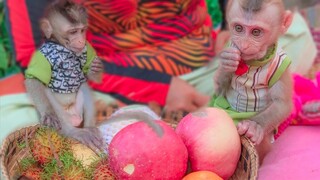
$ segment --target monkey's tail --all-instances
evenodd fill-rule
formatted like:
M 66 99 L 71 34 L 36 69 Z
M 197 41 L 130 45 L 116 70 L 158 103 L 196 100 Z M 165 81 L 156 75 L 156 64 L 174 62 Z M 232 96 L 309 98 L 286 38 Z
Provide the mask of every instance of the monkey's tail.
M 162 127 L 158 124 L 157 125 L 156 120 L 160 120 L 160 117 L 159 117 L 154 113 L 146 106 L 140 105 L 136 105 L 132 106 L 126 107 L 117 111 L 112 115 L 105 121 L 98 125 L 100 125 L 107 124 L 121 121 L 133 119 L 140 121 L 142 121 L 147 124 L 154 130 L 159 137 L 162 137 L 163 135 L 163 131 Z

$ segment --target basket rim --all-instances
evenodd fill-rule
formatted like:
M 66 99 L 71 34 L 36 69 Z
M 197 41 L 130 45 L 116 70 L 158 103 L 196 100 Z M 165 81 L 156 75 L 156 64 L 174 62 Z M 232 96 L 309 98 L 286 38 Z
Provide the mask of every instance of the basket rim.
M 251 164 L 250 169 L 250 173 L 251 173 L 249 178 L 251 179 L 249 180 L 254 180 L 258 178 L 259 160 L 259 158 L 257 150 L 256 150 L 255 146 L 251 140 L 245 136 L 241 136 L 241 142 L 242 146 L 250 147 L 250 151 L 249 156 Z

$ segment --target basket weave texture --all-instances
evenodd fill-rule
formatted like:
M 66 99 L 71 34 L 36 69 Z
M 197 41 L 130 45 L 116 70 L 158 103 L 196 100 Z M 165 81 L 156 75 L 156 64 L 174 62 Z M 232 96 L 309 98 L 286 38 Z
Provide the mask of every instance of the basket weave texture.
M 15 131 L 7 136 L 2 145 L 0 154 L 1 156 L 1 162 L 2 172 L 4 177 L 9 180 L 16 179 L 18 179 L 19 175 L 19 164 L 18 162 L 25 157 L 31 157 L 30 149 L 26 148 L 22 148 L 18 145 L 27 140 L 25 139 L 29 139 L 34 136 L 36 130 L 41 126 L 37 125 L 33 125 L 35 126 L 31 126 L 23 128 L 19 130 Z
M 2 173 L 6 180 L 11 180 L 16 179 L 20 176 L 19 171 L 19 161 L 25 157 L 31 156 L 30 150 L 27 148 L 22 148 L 18 146 L 20 142 L 21 143 L 26 141 L 26 139 L 33 137 L 36 131 L 39 127 L 41 126 L 37 125 L 26 127 L 16 131 L 7 136 L 2 145 L 0 153 L 1 161 Z M 235 172 L 230 179 L 233 180 L 253 180 L 257 179 L 258 169 L 259 164 L 258 160 L 258 156 L 255 148 L 253 144 L 245 137 L 241 137 L 241 145 L 242 143 L 241 155 Z M 168 123 L 171 127 L 176 128 L 176 122 L 174 123 Z

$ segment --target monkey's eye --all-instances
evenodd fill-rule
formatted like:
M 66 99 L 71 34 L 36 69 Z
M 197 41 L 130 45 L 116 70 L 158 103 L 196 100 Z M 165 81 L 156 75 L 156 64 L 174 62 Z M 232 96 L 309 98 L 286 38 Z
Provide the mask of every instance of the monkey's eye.
M 243 31 L 243 27 L 240 25 L 235 25 L 234 29 L 235 29 L 236 32 L 242 32 Z
M 76 34 L 77 32 L 77 30 L 72 30 L 68 32 L 71 34 Z
M 86 30 L 86 28 L 82 28 L 81 31 L 81 33 L 84 33 Z
M 253 29 L 252 31 L 252 35 L 255 36 L 260 36 L 261 34 L 261 30 L 259 29 Z

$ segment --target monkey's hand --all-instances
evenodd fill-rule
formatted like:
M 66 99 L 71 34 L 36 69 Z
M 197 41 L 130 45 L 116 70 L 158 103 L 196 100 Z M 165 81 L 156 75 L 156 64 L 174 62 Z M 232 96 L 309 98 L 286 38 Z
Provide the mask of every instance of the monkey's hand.
M 241 58 L 240 53 L 240 51 L 235 47 L 226 47 L 220 54 L 221 59 L 220 62 L 220 67 L 219 67 L 221 71 L 226 72 L 230 72 L 232 73 L 236 71 L 238 67 Z
M 102 137 L 101 133 L 98 128 L 94 127 L 88 127 L 84 128 L 78 129 L 71 134 L 70 134 L 72 138 L 73 138 L 88 146 L 89 147 L 97 153 L 101 153 L 104 149 L 106 147 Z
M 46 126 L 59 130 L 61 129 L 61 125 L 60 121 L 56 115 L 51 113 L 44 113 L 46 114 L 42 115 L 40 121 L 42 125 Z
M 89 73 L 93 73 L 93 74 L 102 72 L 103 70 L 103 65 L 101 59 L 98 57 L 94 57 L 96 58 L 92 61 L 89 71 Z
M 243 135 L 250 139 L 254 144 L 255 145 L 259 145 L 263 139 L 265 134 L 263 129 L 261 125 L 260 125 L 254 121 L 250 120 L 243 120 L 238 123 L 237 128 L 239 135 Z
M 103 65 L 101 60 L 99 60 L 101 59 L 97 57 L 92 61 L 88 74 L 88 79 L 94 81 L 98 83 L 100 83 L 102 80 Z

